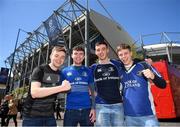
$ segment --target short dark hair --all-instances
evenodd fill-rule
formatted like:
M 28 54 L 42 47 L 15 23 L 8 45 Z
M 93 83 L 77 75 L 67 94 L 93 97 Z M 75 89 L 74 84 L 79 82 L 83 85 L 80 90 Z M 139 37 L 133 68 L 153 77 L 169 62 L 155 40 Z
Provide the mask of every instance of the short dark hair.
M 72 54 L 73 52 L 74 51 L 83 51 L 84 55 L 85 53 L 85 51 L 83 46 L 79 45 L 75 46 L 72 48 Z
M 95 46 L 98 46 L 102 44 L 106 46 L 107 47 L 109 47 L 107 43 L 108 42 L 103 41 L 99 41 L 97 42 L 96 42 Z
M 120 50 L 125 49 L 129 49 L 127 50 L 131 51 L 131 46 L 125 43 L 122 43 L 118 45 L 116 49 L 117 54 Z

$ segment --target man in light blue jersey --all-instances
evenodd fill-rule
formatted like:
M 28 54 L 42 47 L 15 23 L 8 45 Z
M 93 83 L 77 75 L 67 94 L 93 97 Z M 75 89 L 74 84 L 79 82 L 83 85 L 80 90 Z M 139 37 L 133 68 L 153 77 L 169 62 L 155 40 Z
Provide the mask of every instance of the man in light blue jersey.
M 124 66 L 121 71 L 121 77 L 120 75 L 122 86 L 123 84 L 123 101 L 125 117 L 125 124 L 128 126 L 148 126 L 146 127 L 153 126 L 160 126 L 156 117 L 152 94 L 151 93 L 149 80 L 153 81 L 157 87 L 161 88 L 165 88 L 166 87 L 166 83 L 165 81 L 153 67 L 148 64 L 144 62 L 137 62 L 133 61 L 131 48 L 129 45 L 125 44 L 120 44 L 117 48 L 117 52 L 119 59 L 123 62 Z
M 94 83 L 92 74 L 91 70 L 83 65 L 82 64 L 85 57 L 85 52 L 83 47 L 81 46 L 76 46 L 72 49 L 72 53 L 71 56 L 73 60 L 73 64 L 70 66 L 63 69 L 61 73 L 62 78 L 67 80 L 70 82 L 71 86 L 71 91 L 67 93 L 66 106 L 66 108 L 64 118 L 64 126 L 77 126 L 78 124 L 81 126 L 93 126 L 93 124 L 95 121 L 95 113 L 94 88 Z M 90 95 L 91 92 L 91 97 Z
M 97 93 L 96 99 L 96 126 L 103 126 L 101 127 L 108 126 L 123 126 L 124 120 L 124 113 L 122 101 L 122 97 L 120 91 L 120 76 L 119 72 L 121 69 L 121 63 L 118 61 L 114 60 L 110 60 L 108 56 L 109 52 L 109 48 L 108 44 L 104 41 L 100 41 L 95 44 L 95 52 L 98 57 L 98 63 L 93 64 L 91 67 L 93 73 L 95 84 L 95 89 Z

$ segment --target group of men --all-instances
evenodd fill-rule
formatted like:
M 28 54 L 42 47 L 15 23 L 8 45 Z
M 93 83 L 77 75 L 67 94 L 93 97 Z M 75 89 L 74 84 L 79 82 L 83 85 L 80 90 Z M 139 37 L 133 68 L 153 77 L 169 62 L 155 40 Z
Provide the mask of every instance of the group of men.
M 109 50 L 109 45 L 104 41 L 96 42 L 95 49 L 95 53 L 98 58 L 98 62 L 89 67 L 84 66 L 83 63 L 85 56 L 84 48 L 80 46 L 75 46 L 72 50 L 71 56 L 73 60 L 73 65 L 66 67 L 59 71 L 59 70 L 65 59 L 66 55 L 66 51 L 64 47 L 55 46 L 52 50 L 50 57 L 51 62 L 49 64 L 36 67 L 33 72 L 31 78 L 31 83 L 28 96 L 24 105 L 23 118 L 23 126 L 57 126 L 54 116 L 53 105 L 57 94 L 61 92 L 67 92 L 66 107 L 63 124 L 65 126 L 77 126 L 78 124 L 81 126 L 94 126 L 92 125 L 101 126 L 158 126 L 158 121 L 155 114 L 153 104 L 153 99 L 150 90 L 149 80 L 152 80 L 158 87 L 163 88 L 167 87 L 165 81 L 152 66 L 144 62 L 137 62 L 133 61 L 131 47 L 126 44 L 120 44 L 117 48 L 117 53 L 120 60 L 112 60 L 108 58 Z

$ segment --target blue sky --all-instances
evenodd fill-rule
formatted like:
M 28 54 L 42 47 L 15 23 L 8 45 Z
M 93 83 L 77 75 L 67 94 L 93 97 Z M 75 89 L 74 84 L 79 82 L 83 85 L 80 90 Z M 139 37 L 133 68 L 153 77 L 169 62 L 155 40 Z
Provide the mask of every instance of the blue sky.
M 156 33 L 163 32 L 180 32 L 180 0 L 100 0 L 112 16 L 118 23 L 122 25 L 125 30 L 132 36 L 134 40 L 138 39 L 140 35 Z M 0 0 L 0 67 L 5 67 L 4 60 L 13 52 L 17 35 L 18 29 L 20 28 L 27 31 L 31 31 L 35 30 L 39 26 L 53 13 L 53 10 L 57 10 L 62 4 L 66 0 Z M 97 0 L 89 0 L 89 7 L 107 16 L 106 12 L 103 9 L 98 3 Z M 24 42 L 23 41 L 27 35 L 21 31 L 18 43 Z M 86 7 L 86 0 L 76 0 Z

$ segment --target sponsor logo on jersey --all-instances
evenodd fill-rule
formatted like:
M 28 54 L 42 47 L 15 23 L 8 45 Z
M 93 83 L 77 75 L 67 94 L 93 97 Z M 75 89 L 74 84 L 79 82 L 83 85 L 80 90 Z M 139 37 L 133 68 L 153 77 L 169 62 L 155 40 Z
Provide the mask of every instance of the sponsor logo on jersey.
M 129 80 L 125 82 L 124 81 L 125 87 L 125 88 L 136 87 L 140 87 L 141 86 L 139 82 L 136 80 Z
M 75 80 L 78 81 L 82 80 L 82 78 L 80 77 L 76 77 Z
M 104 72 L 106 73 L 102 73 L 102 76 L 110 76 L 110 72 Z

